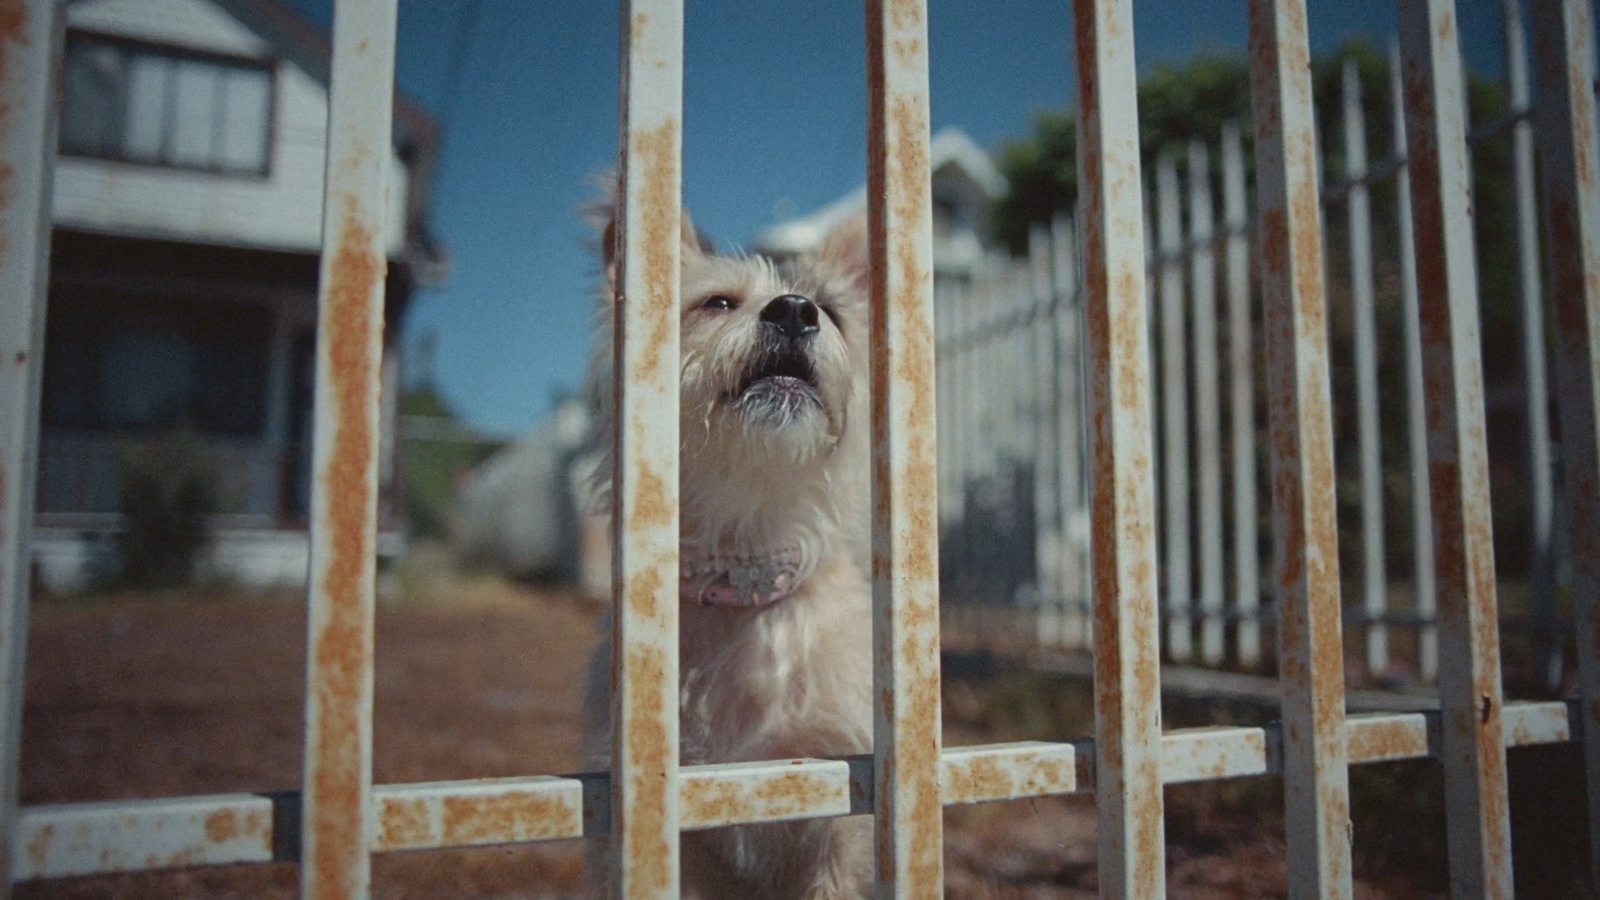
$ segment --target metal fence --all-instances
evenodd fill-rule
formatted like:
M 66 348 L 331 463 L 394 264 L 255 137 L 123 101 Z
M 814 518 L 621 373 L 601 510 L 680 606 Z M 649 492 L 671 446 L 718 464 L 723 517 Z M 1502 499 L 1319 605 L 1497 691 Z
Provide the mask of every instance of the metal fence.
M 1236 121 L 1219 133 L 1162 151 L 1148 181 L 1146 263 L 1157 383 L 1153 391 L 1164 657 L 1172 662 L 1257 668 L 1270 662 L 1273 596 L 1262 596 L 1260 465 L 1264 452 L 1261 379 L 1253 348 L 1264 328 L 1250 250 L 1261 225 L 1247 191 L 1244 141 Z M 1082 651 L 1092 646 L 1092 607 L 1087 573 L 1090 548 L 1084 313 L 1073 220 L 1064 216 L 1034 231 L 1024 258 L 993 256 L 973 272 L 942 277 L 935 285 L 939 356 L 941 530 L 947 537 L 942 573 L 947 602 L 1010 610 L 1033 623 L 1040 645 Z M 1436 569 L 1433 552 L 1423 359 L 1399 48 L 1390 52 L 1388 103 L 1368 109 L 1356 58 L 1342 59 L 1334 132 L 1322 134 L 1318 163 L 1325 240 L 1340 243 L 1329 262 L 1329 337 L 1337 347 L 1333 401 L 1346 428 L 1336 431 L 1344 559 L 1358 575 L 1345 586 L 1345 622 L 1356 634 L 1363 677 L 1433 681 L 1439 675 Z M 1519 0 L 1504 0 L 1505 109 L 1467 126 L 1467 152 L 1496 151 L 1479 187 L 1508 197 L 1497 229 L 1514 239 L 1504 253 L 1511 273 L 1486 300 L 1515 315 L 1517 331 L 1489 335 L 1489 346 L 1515 350 L 1516 367 L 1486 384 L 1501 425 L 1521 428 L 1516 440 L 1498 434 L 1495 489 L 1515 496 L 1498 511 L 1500 556 L 1511 558 L 1518 603 L 1501 620 L 1527 634 L 1526 679 L 1556 690 L 1571 671 L 1563 647 L 1571 638 L 1571 615 L 1558 613 L 1558 592 L 1570 590 L 1570 553 L 1558 528 L 1559 443 L 1552 441 L 1535 149 L 1526 34 Z M 1394 142 L 1381 160 L 1369 158 L 1368 134 L 1386 130 Z M 1386 501 L 1409 506 L 1408 518 L 1386 510 Z M 1400 664 L 1391 657 L 1391 629 L 1399 645 Z M 1410 579 L 1392 577 L 1409 563 Z
M 1250 0 L 1249 11 L 1256 139 L 1260 272 L 1266 321 L 1276 603 L 1283 706 L 1282 726 L 1164 731 L 1160 723 L 1155 468 L 1131 7 L 1126 0 L 1074 4 L 1083 196 L 1079 212 L 1096 707 L 1095 736 L 1076 742 L 940 748 L 936 433 L 925 4 L 868 0 L 869 156 L 873 274 L 875 752 L 868 758 L 679 767 L 677 753 L 677 540 L 676 303 L 682 17 L 680 0 L 639 0 L 625 5 L 622 144 L 623 297 L 617 323 L 619 416 L 616 495 L 617 735 L 610 774 L 382 786 L 371 784 L 372 621 L 383 204 L 396 0 L 340 0 L 336 4 L 319 350 L 305 784 L 294 796 L 229 795 L 17 808 L 15 788 L 49 198 L 54 76 L 61 38 L 58 0 L 0 2 L 0 161 L 6 173 L 0 254 L 0 415 L 4 472 L 0 565 L 6 714 L 1 809 L 10 881 L 195 865 L 298 859 L 307 897 L 365 896 L 373 852 L 579 837 L 610 828 L 627 897 L 675 896 L 680 831 L 735 823 L 874 812 L 879 896 L 940 896 L 942 806 L 1059 793 L 1094 793 L 1100 821 L 1099 885 L 1103 897 L 1163 896 L 1163 784 L 1275 772 L 1285 783 L 1289 885 L 1294 897 L 1350 896 L 1349 765 L 1435 755 L 1444 765 L 1452 888 L 1463 896 L 1511 894 L 1505 747 L 1572 740 L 1579 727 L 1566 703 L 1502 704 L 1459 63 L 1449 0 L 1404 0 L 1399 4 L 1438 594 L 1441 707 L 1437 713 L 1345 717 L 1321 229 L 1303 0 Z M 1600 479 L 1595 438 L 1600 330 L 1600 213 L 1590 10 L 1587 0 L 1534 0 L 1543 163 L 1578 617 L 1583 716 L 1600 720 L 1600 672 L 1593 618 L 1600 573 Z M 1600 741 L 1587 741 L 1587 772 L 1600 773 Z M 1600 821 L 1600 779 L 1590 778 L 1591 822 Z

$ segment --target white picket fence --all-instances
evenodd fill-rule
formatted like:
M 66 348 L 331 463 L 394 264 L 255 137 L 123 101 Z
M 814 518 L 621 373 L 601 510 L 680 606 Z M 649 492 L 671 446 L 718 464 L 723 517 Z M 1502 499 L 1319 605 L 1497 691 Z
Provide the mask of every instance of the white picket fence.
M 1196 140 L 1159 157 L 1149 187 L 1146 250 L 1152 329 L 1164 653 L 1170 662 L 1259 668 L 1274 614 L 1262 575 L 1271 553 L 1260 545 L 1268 493 L 1257 463 L 1267 443 L 1262 374 L 1255 359 L 1264 343 L 1258 280 L 1252 275 L 1255 215 L 1247 206 L 1245 158 L 1238 124 L 1231 123 L 1211 142 Z M 1063 216 L 1033 231 L 1025 258 L 991 257 L 973 272 L 947 275 L 936 282 L 944 589 L 950 602 L 1007 607 L 1034 619 L 1040 646 L 1082 651 L 1092 647 L 1088 465 L 1082 294 L 1073 221 Z M 1346 587 L 1346 626 L 1360 636 L 1366 675 L 1434 680 L 1438 673 L 1436 598 L 1415 264 L 1397 49 L 1391 57 L 1391 102 L 1381 110 L 1367 110 L 1355 60 L 1343 61 L 1342 133 L 1321 135 L 1324 146 L 1342 140 L 1344 171 L 1322 173 L 1323 216 L 1342 220 L 1346 246 L 1326 249 L 1348 259 L 1332 276 L 1351 305 L 1339 343 L 1352 347 L 1354 384 L 1335 384 L 1334 405 L 1355 410 L 1356 434 L 1335 447 L 1342 468 L 1356 476 L 1341 485 L 1341 500 L 1359 509 L 1359 523 L 1341 535 L 1341 544 L 1360 549 Z M 1516 303 L 1521 331 L 1485 339 L 1520 343 L 1521 381 L 1498 392 L 1521 391 L 1521 453 L 1494 465 L 1517 470 L 1529 522 L 1496 542 L 1531 540 L 1528 610 L 1508 623 L 1529 632 L 1541 681 L 1555 689 L 1564 675 L 1562 646 L 1571 622 L 1557 613 L 1558 571 L 1554 492 L 1561 476 L 1551 436 L 1539 224 L 1525 39 L 1515 2 L 1506 17 L 1508 113 L 1472 128 L 1469 145 L 1509 140 L 1512 169 L 1502 173 L 1513 196 L 1517 295 L 1488 301 Z M 1375 252 L 1397 265 L 1401 337 L 1379 333 Z M 1385 478 L 1408 484 L 1410 551 L 1401 557 L 1385 537 Z M 1393 198 L 1382 211 L 1395 216 L 1399 246 L 1374 248 L 1374 186 L 1394 182 Z M 1391 116 L 1391 153 L 1373 162 L 1366 146 L 1370 120 Z M 1406 392 L 1405 420 L 1379 422 L 1380 384 Z M 1383 460 L 1384 429 L 1405 429 L 1405 459 Z M 1408 555 L 1413 565 L 1409 584 L 1386 577 Z M 1392 669 L 1391 638 L 1403 644 L 1404 667 Z M 1404 346 L 1403 359 L 1378 359 L 1381 346 Z M 1220 159 L 1221 185 L 1214 185 L 1212 159 Z

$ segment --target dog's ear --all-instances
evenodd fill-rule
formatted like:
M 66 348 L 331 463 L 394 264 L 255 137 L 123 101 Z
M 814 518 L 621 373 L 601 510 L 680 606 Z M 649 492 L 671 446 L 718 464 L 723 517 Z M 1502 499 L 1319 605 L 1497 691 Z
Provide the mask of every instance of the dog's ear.
M 594 204 L 589 217 L 596 225 L 600 234 L 600 245 L 604 274 L 609 295 L 614 292 L 617 271 L 618 233 L 616 222 L 616 193 L 614 188 L 608 197 Z M 686 208 L 680 213 L 680 253 L 683 258 L 710 253 L 714 248 L 710 241 L 699 232 L 692 222 Z
M 824 238 L 818 252 L 818 259 L 831 269 L 836 276 L 850 279 L 853 288 L 865 294 L 869 289 L 869 237 L 867 216 L 858 213 L 833 226 Z

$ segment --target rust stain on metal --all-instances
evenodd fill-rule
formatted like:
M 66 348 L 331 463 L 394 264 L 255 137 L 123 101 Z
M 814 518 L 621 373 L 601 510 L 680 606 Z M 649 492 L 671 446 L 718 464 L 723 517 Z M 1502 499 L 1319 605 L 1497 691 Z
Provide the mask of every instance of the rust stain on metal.
M 786 772 L 776 777 L 761 779 L 752 787 L 722 780 L 693 780 L 684 782 L 682 817 L 685 821 L 704 822 L 728 822 L 754 818 L 763 819 L 798 814 L 831 797 L 830 783 L 826 780 L 804 772 Z
M 329 371 L 325 376 L 333 388 L 334 451 L 323 474 L 323 493 L 328 499 L 326 529 L 331 553 L 321 588 L 329 599 L 326 622 L 315 638 L 313 653 L 318 675 L 314 689 L 318 723 L 314 785 L 317 800 L 309 808 L 318 873 L 336 883 L 325 884 L 330 896 L 346 895 L 352 888 L 342 862 L 359 852 L 360 835 L 348 826 L 361 821 L 364 790 L 359 763 L 361 721 L 352 698 L 361 694 L 363 679 L 370 678 L 370 626 L 358 599 L 372 555 L 368 533 L 371 492 L 366 480 L 375 450 L 367 419 L 367 391 L 377 372 L 371 341 L 374 312 L 370 297 L 380 287 L 387 262 L 374 249 L 374 232 L 362 221 L 355 197 L 344 196 L 342 221 L 330 271 L 324 323 Z
M 449 844 L 464 844 L 486 842 L 506 842 L 514 836 L 521 836 L 526 823 L 551 823 L 566 822 L 573 818 L 575 812 L 565 797 L 550 795 L 511 795 L 491 797 L 445 797 L 442 802 L 442 840 Z
M 207 840 L 214 844 L 220 844 L 232 840 L 240 834 L 240 824 L 234 810 L 224 809 L 212 813 L 205 819 L 204 830 Z
M 36 868 L 42 868 L 55 836 L 54 826 L 45 825 L 27 843 L 25 851 Z
M 632 303 L 642 300 L 654 309 L 662 310 L 670 306 L 676 288 L 672 252 L 677 243 L 681 225 L 676 212 L 679 174 L 674 149 L 677 145 L 678 121 L 674 117 L 654 129 L 635 133 L 630 140 L 633 157 L 637 161 L 642 187 L 638 201 L 641 207 L 643 233 L 636 244 L 632 236 L 626 237 L 642 261 L 646 294 L 645 298 L 624 298 Z M 632 374 L 654 381 L 676 376 L 676 372 L 662 372 L 660 351 L 668 343 L 676 314 L 653 317 L 650 333 L 645 338 L 645 353 L 641 361 L 641 371 Z M 642 27 L 643 14 L 636 14 L 635 29 Z
M 145 858 L 143 869 L 148 870 L 191 867 L 201 862 L 198 855 L 192 848 L 165 855 L 151 854 Z
M 628 882 L 647 894 L 665 893 L 672 887 L 667 848 L 666 803 L 662 798 L 667 790 L 665 773 L 669 750 L 666 734 L 660 725 L 668 714 L 677 712 L 663 707 L 662 698 L 671 695 L 666 689 L 667 660 L 659 647 L 644 646 L 627 649 L 628 690 L 633 716 L 625 730 L 627 757 L 630 763 L 625 774 L 632 796 L 643 799 L 631 808 L 616 809 L 613 814 L 619 816 L 625 845 L 633 850 L 625 861 Z
M 664 480 L 654 469 L 642 465 L 637 469 L 638 487 L 633 496 L 633 505 L 629 510 L 629 529 L 644 530 L 665 525 L 671 521 L 674 508 L 669 498 Z
M 1129 780 L 1138 786 L 1146 801 L 1136 803 L 1132 811 L 1135 818 L 1135 830 L 1140 845 L 1145 848 L 1160 846 L 1163 839 L 1163 806 L 1161 798 L 1160 754 L 1144 754 Z M 1138 884 L 1142 880 L 1136 875 L 1133 883 Z
M 897 31 L 922 28 L 924 5 L 923 0 L 890 0 L 888 9 L 892 31 Z
M 28 34 L 29 20 L 27 0 L 0 0 L 0 80 L 7 80 L 14 74 L 9 71 L 10 46 L 27 47 L 30 43 Z M 14 171 L 10 163 L 0 163 L 0 212 L 9 207 L 15 195 Z M 0 99 L 0 136 L 10 131 L 10 106 Z M 8 249 L 7 221 L 0 217 L 0 255 Z
M 0 79 L 8 75 L 9 44 L 25 47 L 29 46 L 28 28 L 29 22 L 28 3 L 24 0 L 0 0 Z M 0 128 L 5 127 L 3 121 L 10 114 L 9 106 L 0 101 Z
M 430 825 L 425 802 L 420 800 L 407 800 L 389 799 L 384 802 L 379 819 L 379 828 L 386 846 L 394 847 L 415 846 L 427 843 L 433 838 L 433 829 Z
M 654 620 L 660 613 L 659 598 L 663 589 L 664 578 L 658 567 L 650 566 L 641 569 L 627 581 L 626 601 L 632 615 L 643 619 Z
M 1426 756 L 1429 752 L 1426 729 L 1418 729 L 1404 721 L 1388 721 L 1379 723 L 1368 723 L 1350 729 L 1347 750 L 1348 761 L 1353 764 L 1362 762 Z
M 28 19 L 28 5 L 26 0 L 0 0 L 0 41 L 10 41 L 21 46 L 28 46 L 29 42 L 27 33 Z
M 1592 118 L 1595 106 L 1592 102 L 1573 102 L 1568 105 L 1571 117 L 1572 132 L 1576 135 L 1595 135 L 1595 123 Z M 1591 154 L 1577 151 L 1573 156 L 1577 186 L 1580 195 L 1590 195 L 1594 187 L 1595 174 L 1591 166 Z M 1583 66 L 1570 66 L 1567 75 L 1571 82 L 1567 92 L 1570 97 L 1583 98 L 1590 89 Z M 1591 278 L 1600 278 L 1600 274 L 1591 269 L 1589 273 Z M 1585 22 L 1579 27 L 1587 28 L 1593 26 Z M 1597 293 L 1591 284 L 1591 297 Z

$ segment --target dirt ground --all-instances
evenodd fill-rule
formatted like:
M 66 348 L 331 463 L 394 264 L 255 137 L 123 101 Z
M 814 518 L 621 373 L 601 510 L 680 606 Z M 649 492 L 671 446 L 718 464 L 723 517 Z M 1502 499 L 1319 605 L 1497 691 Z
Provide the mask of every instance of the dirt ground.
M 31 621 L 20 791 L 24 804 L 296 788 L 301 761 L 304 618 L 299 596 L 197 590 L 175 595 L 37 601 Z M 575 772 L 578 768 L 580 674 L 595 639 L 599 606 L 569 593 L 534 589 L 489 579 L 422 573 L 401 571 L 377 618 L 374 778 L 378 783 Z M 949 810 L 945 819 L 948 898 L 1087 898 L 1095 895 L 1096 828 L 1093 806 L 1087 798 L 1046 798 Z M 1271 898 L 1285 894 L 1280 802 L 1260 786 L 1168 789 L 1168 892 L 1182 898 Z M 577 841 L 519 847 L 381 855 L 374 862 L 374 895 L 387 898 L 551 898 L 583 896 L 583 862 Z M 1082 719 L 1087 712 L 1081 695 L 1052 695 L 1024 677 L 996 689 L 994 672 L 970 675 L 950 672 L 944 700 L 946 745 L 1024 738 L 1061 738 L 1049 724 Z M 276 863 L 22 885 L 20 898 L 201 897 L 293 897 L 297 870 Z M 1358 863 L 1358 897 L 1442 897 L 1438 873 L 1416 874 L 1402 859 L 1389 866 Z

